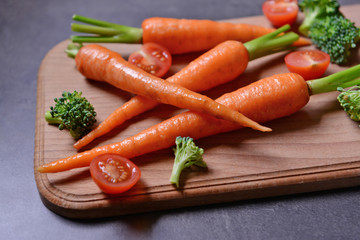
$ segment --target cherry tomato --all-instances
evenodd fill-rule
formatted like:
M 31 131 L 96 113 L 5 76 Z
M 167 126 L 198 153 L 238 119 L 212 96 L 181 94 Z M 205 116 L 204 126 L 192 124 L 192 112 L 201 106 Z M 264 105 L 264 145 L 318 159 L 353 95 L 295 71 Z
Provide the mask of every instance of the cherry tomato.
M 297 0 L 267 0 L 262 4 L 262 9 L 264 14 L 272 24 L 272 25 L 276 27 L 280 27 L 286 24 L 292 24 L 296 21 L 299 8 L 298 7 Z
M 130 55 L 128 61 L 133 64 L 154 75 L 158 77 L 164 76 L 168 71 L 172 63 L 172 59 L 171 55 L 167 49 L 158 44 L 154 43 L 145 43 L 141 48 L 141 49 L 135 52 Z
M 111 194 L 117 194 L 122 193 L 128 190 L 137 183 L 141 175 L 140 169 L 131 161 L 119 155 L 113 154 L 106 154 L 95 157 L 90 164 L 90 172 L 92 177 L 95 182 L 103 192 Z
M 324 74 L 328 67 L 330 62 L 330 56 L 326 53 L 319 50 L 301 50 L 292 52 L 285 56 L 285 61 L 286 65 L 290 72 L 298 73 L 300 75 L 306 80 L 315 79 L 320 77 Z

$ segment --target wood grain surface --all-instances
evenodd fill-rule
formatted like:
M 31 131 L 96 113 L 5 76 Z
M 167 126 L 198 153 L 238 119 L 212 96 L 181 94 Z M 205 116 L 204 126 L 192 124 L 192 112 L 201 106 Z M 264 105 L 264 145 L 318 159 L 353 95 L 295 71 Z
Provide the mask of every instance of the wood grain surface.
M 140 168 L 142 172 L 141 180 L 130 191 L 120 195 L 105 195 L 91 179 L 88 167 L 55 174 L 40 174 L 35 171 L 35 179 L 42 200 L 48 208 L 60 215 L 72 218 L 92 218 L 128 214 L 189 206 L 209 204 L 280 195 L 322 190 L 360 185 L 360 130 L 358 124 L 349 119 L 339 105 L 336 99 L 338 93 L 334 92 L 312 96 L 307 106 L 291 116 L 273 121 L 266 124 L 274 130 L 270 133 L 262 133 L 249 129 L 245 129 L 197 140 L 196 144 L 205 149 L 204 159 L 208 165 L 208 169 L 193 168 L 184 170 L 181 179 L 181 185 L 178 191 L 169 181 L 174 158 L 171 148 L 132 159 Z M 69 42 L 65 40 L 50 50 L 41 63 L 38 75 L 37 112 L 34 157 L 34 167 L 78 153 L 72 146 L 74 141 L 67 131 L 59 131 L 56 126 L 47 124 L 44 119 L 44 114 L 54 102 L 52 98 L 61 96 L 62 91 L 82 91 L 84 96 L 93 104 L 98 114 L 98 122 L 102 121 L 114 110 L 132 97 L 129 93 L 116 89 L 108 84 L 85 79 L 75 68 L 74 60 L 67 57 L 64 50 Z M 288 72 L 283 61 L 285 53 L 281 53 L 252 61 L 243 75 L 229 83 L 204 93 L 213 98 L 275 73 Z M 110 133 L 94 141 L 88 148 L 122 140 L 137 133 L 182 111 L 170 106 L 162 105 L 125 123 Z M 200 54 L 175 55 L 169 75 L 178 71 Z M 106 46 L 121 53 L 125 58 L 141 46 L 128 44 L 106 44 Z M 341 8 L 345 15 L 360 25 L 360 4 Z M 225 20 L 231 22 L 239 22 L 270 26 L 263 16 Z M 349 66 L 359 63 L 359 48 L 353 52 Z M 326 73 L 328 75 L 348 67 L 340 67 L 332 63 Z

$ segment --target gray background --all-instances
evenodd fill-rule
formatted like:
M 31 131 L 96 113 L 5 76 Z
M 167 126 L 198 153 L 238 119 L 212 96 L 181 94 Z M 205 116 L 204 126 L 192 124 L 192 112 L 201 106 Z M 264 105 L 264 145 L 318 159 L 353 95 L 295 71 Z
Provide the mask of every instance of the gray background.
M 359 188 L 354 188 L 306 194 L 197 207 L 87 221 L 70 220 L 57 215 L 50 211 L 42 204 L 35 184 L 33 172 L 33 160 L 37 73 L 41 61 L 46 53 L 55 45 L 71 35 L 70 26 L 71 16 L 75 13 L 129 25 L 139 28 L 143 19 L 152 16 L 221 19 L 243 17 L 262 14 L 261 7 L 262 0 L 211 0 L 207 1 L 181 0 L 133 0 L 129 1 L 113 0 L 73 0 L 69 1 L 41 0 L 0 0 L 0 162 L 0 239 L 165 239 L 351 239 L 359 239 L 360 193 Z M 360 3 L 360 0 L 340 0 L 341 5 Z

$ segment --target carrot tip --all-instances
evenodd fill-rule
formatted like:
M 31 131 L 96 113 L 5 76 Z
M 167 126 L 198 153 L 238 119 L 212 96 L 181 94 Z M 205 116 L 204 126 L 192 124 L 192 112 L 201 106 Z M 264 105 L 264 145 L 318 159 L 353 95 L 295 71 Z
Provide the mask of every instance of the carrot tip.
M 39 168 L 38 166 L 35 170 L 38 172 L 43 173 L 45 172 L 45 169 L 44 168 L 40 166 Z
M 312 45 L 312 41 L 310 39 L 302 37 L 301 36 L 298 40 L 293 43 L 293 46 L 298 47 L 300 47 Z
M 80 150 L 82 147 L 82 145 L 79 145 L 79 142 L 77 142 L 73 144 L 73 147 L 78 150 Z
M 261 128 L 256 129 L 261 131 L 264 132 L 271 132 L 272 130 L 272 129 L 267 127 L 261 126 L 259 127 Z
M 247 126 L 255 130 L 257 130 L 263 132 L 270 132 L 273 130 L 270 128 L 266 127 L 256 123 L 254 124 L 250 125 L 252 126 Z

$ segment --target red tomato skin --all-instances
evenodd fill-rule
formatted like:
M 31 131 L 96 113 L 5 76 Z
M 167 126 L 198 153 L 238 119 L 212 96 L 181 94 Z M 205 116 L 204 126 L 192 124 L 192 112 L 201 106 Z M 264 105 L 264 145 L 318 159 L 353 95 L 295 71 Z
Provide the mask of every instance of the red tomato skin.
M 135 185 L 139 180 L 141 176 L 141 172 L 139 168 L 132 162 L 128 159 L 116 154 L 104 154 L 99 156 L 98 156 L 93 159 L 90 165 L 90 172 L 92 177 L 94 181 L 103 192 L 109 194 L 119 194 L 127 191 Z M 126 173 L 124 180 L 120 180 L 118 183 L 111 182 L 105 178 L 100 166 L 104 166 L 104 164 L 111 164 L 117 167 L 116 162 L 120 162 L 118 166 L 122 166 L 120 174 Z M 113 160 L 114 164 L 109 161 Z
M 280 27 L 286 24 L 290 25 L 294 24 L 297 18 L 298 12 L 299 9 L 297 4 L 297 0 L 267 0 L 262 4 L 262 9 L 264 14 L 274 27 Z M 281 4 L 287 4 L 283 7 L 281 7 Z M 287 6 L 289 7 L 284 7 Z
M 128 61 L 133 64 L 157 77 L 163 77 L 167 73 L 171 66 L 172 62 L 172 57 L 169 51 L 164 47 L 156 43 L 149 42 L 142 45 L 141 49 L 133 53 L 129 56 Z
M 316 79 L 322 76 L 326 71 L 330 63 L 330 56 L 326 53 L 319 50 L 301 50 L 295 51 L 290 53 L 285 56 L 285 63 L 289 71 L 300 75 L 306 80 Z

